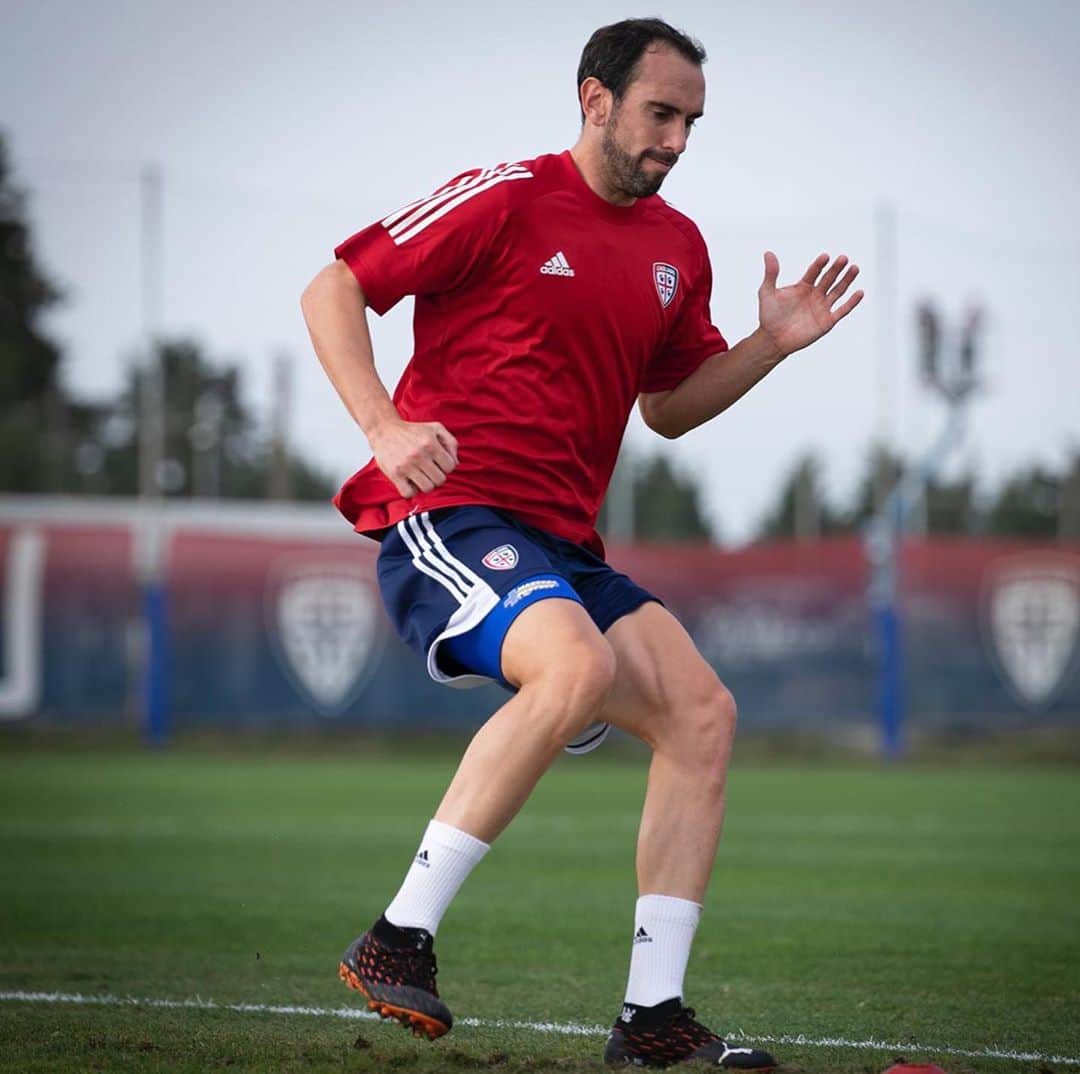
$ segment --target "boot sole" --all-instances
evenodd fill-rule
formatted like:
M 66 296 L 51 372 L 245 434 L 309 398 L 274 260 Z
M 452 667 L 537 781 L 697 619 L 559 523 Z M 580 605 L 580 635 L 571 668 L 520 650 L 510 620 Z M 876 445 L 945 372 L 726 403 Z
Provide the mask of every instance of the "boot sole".
M 368 1001 L 368 1009 L 375 1012 L 383 1019 L 395 1020 L 408 1029 L 417 1037 L 433 1040 L 446 1034 L 450 1028 L 444 1021 L 418 1010 L 401 1006 L 376 998 L 369 989 L 368 985 L 343 961 L 339 967 L 339 978 L 351 988 L 362 994 Z

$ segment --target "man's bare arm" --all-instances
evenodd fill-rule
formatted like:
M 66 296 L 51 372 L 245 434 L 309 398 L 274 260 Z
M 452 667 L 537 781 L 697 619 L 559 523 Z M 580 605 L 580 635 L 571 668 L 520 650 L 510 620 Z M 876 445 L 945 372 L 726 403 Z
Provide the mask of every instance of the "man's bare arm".
M 712 356 L 673 390 L 642 394 L 638 403 L 646 424 L 661 435 L 672 439 L 712 419 L 740 398 L 789 355 L 817 341 L 856 307 L 864 295 L 861 289 L 837 306 L 860 270 L 842 255 L 830 264 L 828 255 L 819 255 L 795 285 L 777 289 L 779 265 L 775 254 L 765 253 L 765 276 L 759 292 L 759 328 L 728 351 Z
M 349 412 L 365 434 L 378 465 L 405 499 L 420 491 L 427 492 L 440 485 L 457 465 L 457 439 L 439 422 L 413 423 L 402 420 L 376 370 L 363 291 L 347 264 L 337 260 L 322 270 L 303 292 L 301 305 L 317 357 Z

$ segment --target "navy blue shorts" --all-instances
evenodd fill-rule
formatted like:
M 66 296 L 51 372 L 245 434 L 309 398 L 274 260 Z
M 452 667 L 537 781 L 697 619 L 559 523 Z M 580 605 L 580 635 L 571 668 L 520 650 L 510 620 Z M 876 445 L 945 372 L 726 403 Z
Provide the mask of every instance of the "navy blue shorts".
M 378 578 L 384 605 L 400 637 L 426 662 L 428 673 L 435 681 L 458 687 L 479 686 L 493 680 L 512 689 L 501 674 L 501 645 L 512 622 L 522 610 L 539 600 L 557 598 L 580 602 L 602 633 L 618 619 L 657 598 L 580 545 L 519 522 L 510 515 L 486 506 L 440 508 L 408 517 L 386 532 L 378 559 Z

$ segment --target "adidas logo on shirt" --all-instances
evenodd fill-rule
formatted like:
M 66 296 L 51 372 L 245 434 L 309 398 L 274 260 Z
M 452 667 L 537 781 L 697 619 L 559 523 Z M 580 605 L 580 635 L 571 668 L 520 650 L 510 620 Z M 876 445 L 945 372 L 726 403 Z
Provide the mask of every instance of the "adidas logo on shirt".
M 653 938 L 646 931 L 643 926 L 640 926 L 635 934 L 633 942 L 635 945 L 643 943 L 649 943 L 653 942 Z
M 428 851 L 424 849 L 417 854 L 415 860 L 416 864 L 428 869 L 430 866 Z
M 541 274 L 571 277 L 575 277 L 575 271 L 569 264 L 563 252 L 559 251 L 545 262 L 540 269 Z

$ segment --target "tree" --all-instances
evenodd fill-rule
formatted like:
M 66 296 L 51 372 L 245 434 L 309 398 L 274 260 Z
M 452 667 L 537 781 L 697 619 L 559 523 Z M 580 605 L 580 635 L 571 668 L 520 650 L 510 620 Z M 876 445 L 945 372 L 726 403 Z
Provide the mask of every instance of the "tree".
M 268 496 L 274 448 L 262 433 L 243 396 L 241 368 L 234 364 L 216 362 L 191 340 L 181 339 L 159 343 L 154 358 L 160 368 L 163 388 L 164 452 L 158 482 L 165 495 L 256 499 Z M 146 368 L 132 364 L 120 396 L 103 415 L 96 428 L 102 478 L 96 491 L 133 495 L 137 490 L 139 428 L 142 417 L 139 402 Z M 327 499 L 335 488 L 329 478 L 302 459 L 294 456 L 286 460 L 294 499 Z
M 974 475 L 968 474 L 952 482 L 929 482 L 926 488 L 924 509 L 925 531 L 928 535 L 972 535 L 980 530 L 980 522 L 976 498 L 976 483 Z
M 665 456 L 658 454 L 649 458 L 639 459 L 624 457 L 619 467 L 629 467 L 632 484 L 634 538 L 638 540 L 650 541 L 709 541 L 715 538 L 713 529 L 703 513 L 701 502 L 701 491 L 693 479 L 679 474 Z M 601 510 L 598 525 L 601 531 L 609 531 L 612 496 L 610 492 Z
M 791 538 L 804 539 L 816 539 L 842 530 L 841 521 L 827 503 L 821 477 L 822 467 L 818 458 L 811 452 L 798 460 L 785 479 L 773 505 L 766 513 L 759 525 L 756 536 L 758 540 Z
M 1074 450 L 1062 481 L 1059 516 L 1059 535 L 1062 540 L 1080 541 L 1080 450 Z
M 986 522 L 986 533 L 997 536 L 1053 538 L 1058 535 L 1058 516 L 1063 483 L 1062 477 L 1039 466 L 1033 466 L 1020 471 L 1006 481 L 988 511 Z
M 60 381 L 61 351 L 44 333 L 41 322 L 46 311 L 60 300 L 61 292 L 38 265 L 33 252 L 24 193 L 13 184 L 5 139 L 0 133 L 0 490 L 31 491 L 61 485 L 63 465 L 59 432 L 65 425 L 67 404 Z
M 852 502 L 848 508 L 841 512 L 840 529 L 844 532 L 860 534 L 901 478 L 905 468 L 903 459 L 882 445 L 874 443 L 865 464 L 863 473 L 857 484 Z

